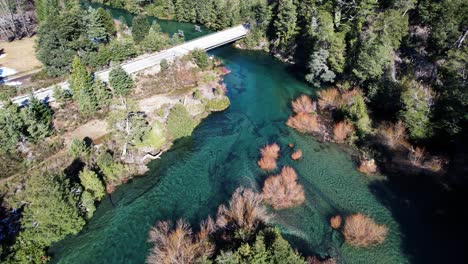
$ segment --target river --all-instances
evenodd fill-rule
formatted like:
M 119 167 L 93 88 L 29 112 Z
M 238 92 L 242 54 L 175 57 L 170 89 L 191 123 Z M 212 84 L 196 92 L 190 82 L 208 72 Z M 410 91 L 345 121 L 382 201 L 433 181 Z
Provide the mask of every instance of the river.
M 237 186 L 251 187 L 259 191 L 266 176 L 256 165 L 259 154 L 258 149 L 266 143 L 277 142 L 281 147 L 280 165 L 289 165 L 295 168 L 306 193 L 306 203 L 296 208 L 274 212 L 273 222 L 280 227 L 286 239 L 304 254 L 332 255 L 344 263 L 409 263 L 410 257 L 399 225 L 393 216 L 392 209 L 398 204 L 394 194 L 386 187 L 381 177 L 369 178 L 357 172 L 349 152 L 334 144 L 320 143 L 310 136 L 299 134 L 284 125 L 291 112 L 289 102 L 300 94 L 316 95 L 314 89 L 297 79 L 287 71 L 287 66 L 262 52 L 237 50 L 231 47 L 222 47 L 210 53 L 220 58 L 231 72 L 225 79 L 232 105 L 224 112 L 212 114 L 195 129 L 193 136 L 178 141 L 171 150 L 163 155 L 161 160 L 153 161 L 147 174 L 119 187 L 113 194 L 102 201 L 92 219 L 78 235 L 70 237 L 56 244 L 51 250 L 54 263 L 143 263 L 151 245 L 146 242 L 149 229 L 157 220 L 174 220 L 185 218 L 194 226 L 209 215 L 213 216 L 219 204 L 226 203 Z M 344 243 L 340 234 L 329 227 L 329 217 L 338 213 L 345 214 L 362 212 L 389 227 L 389 234 L 384 244 L 365 249 L 356 249 Z M 303 159 L 296 163 L 289 158 L 291 151 L 287 146 L 290 142 L 303 150 Z M 193 25 L 168 22 L 161 27 L 166 31 L 175 32 L 180 24 L 188 34 Z

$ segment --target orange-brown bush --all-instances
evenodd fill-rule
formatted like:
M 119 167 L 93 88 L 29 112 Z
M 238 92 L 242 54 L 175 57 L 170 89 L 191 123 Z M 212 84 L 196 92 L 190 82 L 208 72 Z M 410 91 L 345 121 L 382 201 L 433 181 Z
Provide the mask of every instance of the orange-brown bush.
M 392 148 L 401 145 L 406 147 L 410 147 L 407 141 L 406 140 L 406 130 L 403 122 L 401 120 L 394 124 L 391 124 L 387 123 L 382 125 L 379 129 L 380 134 L 383 138 L 388 146 Z
M 301 113 L 305 113 L 309 114 L 315 111 L 313 104 L 310 98 L 306 95 L 302 95 L 292 102 L 292 107 L 294 112 L 298 114 Z
M 299 113 L 289 118 L 286 123 L 289 127 L 293 128 L 303 133 L 309 133 L 316 132 L 319 130 L 319 126 L 318 119 L 317 115 L 307 114 L 303 113 Z
M 276 159 L 279 157 L 279 153 L 280 149 L 279 145 L 275 143 L 272 144 L 268 145 L 267 145 L 264 147 L 260 149 L 260 150 L 262 157 L 270 157 Z
M 335 229 L 337 229 L 341 227 L 342 221 L 342 217 L 340 215 L 336 215 L 330 218 L 330 226 Z
M 279 175 L 273 176 L 268 177 L 265 181 L 262 192 L 263 200 L 277 210 L 283 209 L 299 205 L 303 203 L 305 199 L 304 191 L 302 186 L 297 183 L 297 175 L 295 171 L 290 167 L 285 166 Z
M 272 171 L 276 169 L 277 167 L 277 163 L 275 159 L 270 157 L 262 157 L 261 159 L 257 161 L 258 166 L 263 170 L 268 171 Z
M 275 170 L 277 167 L 276 159 L 279 157 L 279 153 L 280 149 L 279 145 L 275 143 L 269 145 L 267 145 L 259 150 L 262 156 L 260 160 L 259 159 L 257 163 L 260 168 L 267 171 Z
M 339 142 L 343 142 L 349 135 L 351 133 L 354 131 L 354 127 L 352 124 L 345 120 L 346 121 L 341 121 L 334 126 L 333 131 L 334 139 Z
M 318 91 L 319 101 L 318 99 L 318 104 L 321 109 L 331 108 L 335 108 L 339 106 L 340 104 L 340 94 L 337 88 L 329 88 L 322 90 Z
M 339 105 L 341 106 L 345 105 L 349 105 L 355 102 L 354 101 L 355 96 L 363 94 L 362 93 L 360 89 L 354 89 L 352 90 L 348 90 L 343 92 L 340 97 L 339 101 Z
M 299 160 L 302 156 L 302 152 L 301 150 L 298 150 L 294 151 L 291 155 L 291 159 L 295 160 Z
M 385 225 L 381 225 L 377 224 L 370 218 L 360 213 L 346 217 L 345 223 L 344 227 L 343 232 L 346 242 L 354 246 L 362 247 L 366 247 L 371 245 L 376 244 L 382 243 L 385 239 L 388 233 L 388 229 Z
M 241 229 L 249 231 L 255 230 L 259 224 L 267 221 L 269 217 L 264 206 L 261 204 L 262 196 L 249 189 L 245 189 L 239 186 L 233 194 L 228 207 L 224 205 L 219 206 L 217 214 L 216 225 L 221 228 L 228 228 L 232 227 L 236 229 Z
M 214 251 L 214 245 L 209 240 L 209 235 L 212 231 L 211 229 L 214 225 L 212 220 L 209 218 L 207 222 L 202 223 L 200 232 L 194 235 L 191 228 L 185 221 L 181 220 L 178 221 L 174 229 L 171 223 L 165 221 L 156 223 L 158 224 L 150 230 L 148 241 L 154 243 L 154 245 L 147 258 L 147 263 L 156 264 L 162 263 L 167 264 L 189 263 L 193 263 L 205 256 L 210 256 Z
M 377 172 L 377 166 L 374 159 L 370 159 L 368 160 L 361 160 L 360 163 L 359 167 L 356 169 L 360 172 L 366 174 L 372 174 Z

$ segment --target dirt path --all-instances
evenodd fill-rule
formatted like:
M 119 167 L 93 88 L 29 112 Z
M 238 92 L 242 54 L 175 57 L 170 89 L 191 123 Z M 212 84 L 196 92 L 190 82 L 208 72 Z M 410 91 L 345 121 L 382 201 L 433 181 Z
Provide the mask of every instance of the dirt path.
M 171 97 L 168 95 L 156 95 L 139 101 L 138 104 L 139 110 L 149 114 L 153 112 L 165 104 L 174 104 L 180 102 L 180 98 Z
M 68 146 L 74 138 L 83 139 L 86 137 L 92 138 L 90 139 L 95 140 L 109 133 L 107 122 L 104 120 L 100 120 L 96 119 L 88 122 L 80 126 L 73 131 L 67 133 L 62 137 L 64 137 L 65 145 Z

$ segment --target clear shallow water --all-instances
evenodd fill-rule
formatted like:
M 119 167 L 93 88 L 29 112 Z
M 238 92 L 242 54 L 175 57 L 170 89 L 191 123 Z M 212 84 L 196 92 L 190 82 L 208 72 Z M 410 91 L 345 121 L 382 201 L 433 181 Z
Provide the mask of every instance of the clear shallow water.
M 409 262 L 404 253 L 399 228 L 391 213 L 376 197 L 386 197 L 386 206 L 394 200 L 394 195 L 378 182 L 372 181 L 355 171 L 350 155 L 339 149 L 336 145 L 316 142 L 312 137 L 299 134 L 285 126 L 285 121 L 291 113 L 289 102 L 302 93 L 314 94 L 314 90 L 297 80 L 285 70 L 285 65 L 276 61 L 264 53 L 240 51 L 225 47 L 215 51 L 232 73 L 225 78 L 232 104 L 225 112 L 213 114 L 203 121 L 195 131 L 192 137 L 181 140 L 159 160 L 150 164 L 150 172 L 117 189 L 111 196 L 103 200 L 93 218 L 80 234 L 56 244 L 51 251 L 54 263 L 144 263 L 150 244 L 146 243 L 149 228 L 158 220 L 175 220 L 182 217 L 196 225 L 209 215 L 214 215 L 219 204 L 226 202 L 237 187 L 241 185 L 260 190 L 266 175 L 257 168 L 258 148 L 268 142 L 277 142 L 282 146 L 280 164 L 289 164 L 295 168 L 306 191 L 306 204 L 297 208 L 274 212 L 275 216 L 273 220 L 282 230 L 286 238 L 306 255 L 313 253 L 338 257 L 342 263 L 404 263 Z M 377 222 L 386 224 L 390 231 L 384 244 L 366 249 L 356 249 L 344 244 L 340 235 L 329 227 L 328 220 L 330 216 L 339 213 L 345 213 L 363 212 L 375 218 Z M 303 150 L 304 158 L 298 162 L 291 161 L 289 157 L 291 150 L 286 146 L 290 142 Z

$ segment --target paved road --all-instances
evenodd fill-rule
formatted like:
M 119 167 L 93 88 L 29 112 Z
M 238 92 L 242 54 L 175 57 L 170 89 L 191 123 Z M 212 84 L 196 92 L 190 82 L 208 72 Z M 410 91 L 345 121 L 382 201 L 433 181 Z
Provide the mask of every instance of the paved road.
M 173 61 L 176 57 L 180 57 L 195 49 L 200 49 L 209 50 L 232 42 L 242 38 L 248 33 L 248 29 L 242 25 L 240 25 L 225 30 L 207 35 L 182 44 L 166 50 L 140 57 L 132 61 L 122 64 L 123 69 L 130 74 L 158 65 L 164 58 L 168 61 Z M 48 102 L 54 101 L 52 94 L 53 90 L 56 85 L 38 90 L 33 94 L 39 99 Z M 12 99 L 13 102 L 19 105 L 27 105 L 29 100 L 29 95 L 23 95 Z M 105 82 L 108 82 L 110 69 L 107 70 L 96 72 L 95 76 Z M 63 89 L 69 89 L 69 84 L 66 82 L 56 84 Z

